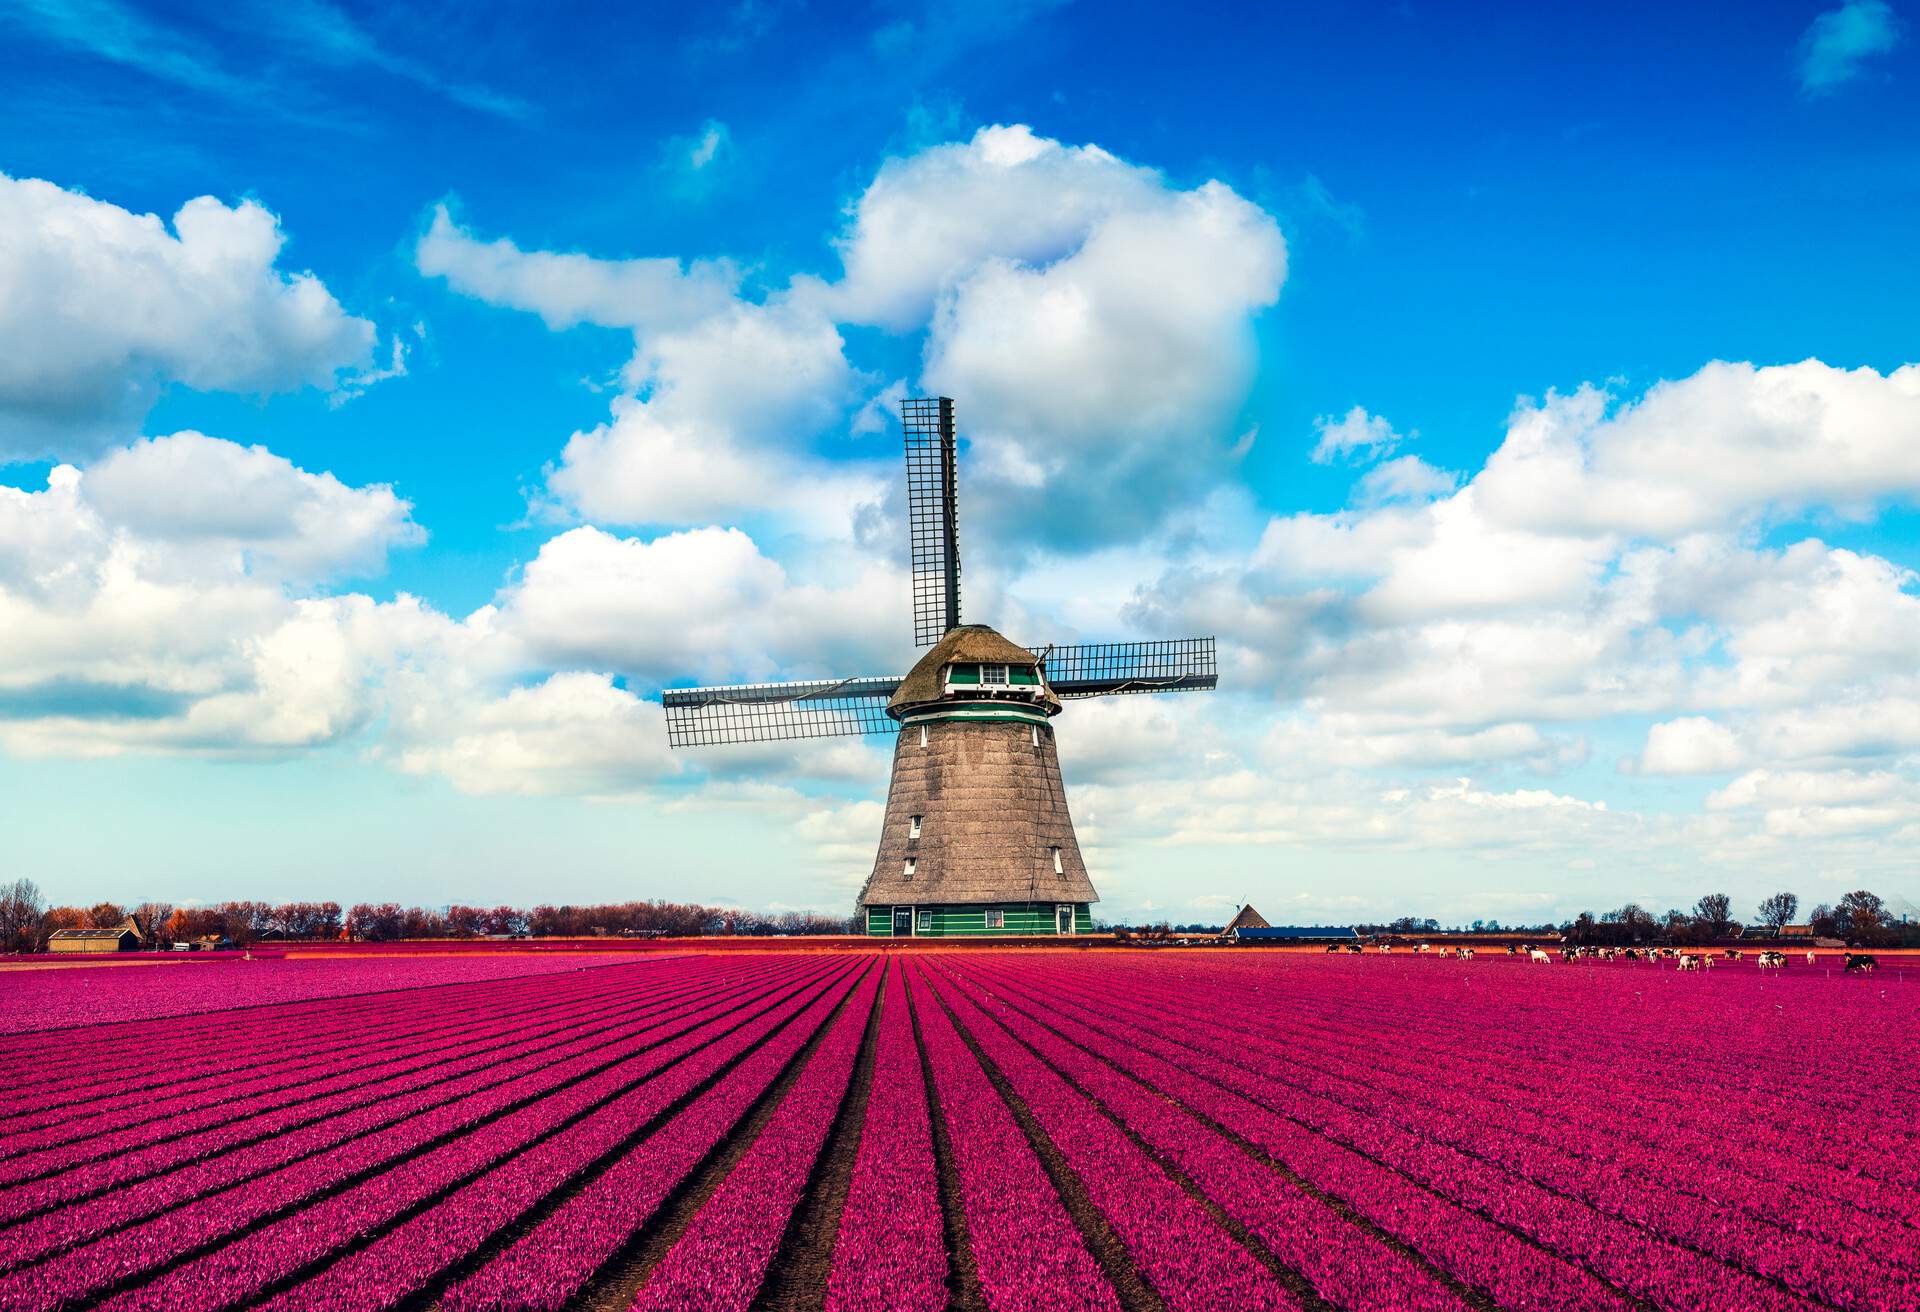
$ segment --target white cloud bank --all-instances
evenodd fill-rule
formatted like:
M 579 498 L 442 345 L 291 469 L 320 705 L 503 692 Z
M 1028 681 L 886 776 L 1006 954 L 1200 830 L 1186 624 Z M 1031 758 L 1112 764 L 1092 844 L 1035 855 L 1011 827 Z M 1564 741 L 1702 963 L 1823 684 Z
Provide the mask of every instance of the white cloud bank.
M 0 335 L 0 460 L 89 454 L 126 437 L 166 385 L 262 394 L 312 387 L 331 390 L 372 364 L 375 330 L 371 322 L 348 315 L 324 285 L 310 273 L 284 273 L 276 266 L 285 238 L 274 215 L 252 200 L 230 207 L 207 195 L 189 201 L 167 223 L 39 180 L 0 178 Z
M 508 240 L 481 241 L 437 209 L 415 253 L 420 270 L 488 303 L 536 311 L 553 327 L 584 321 L 633 329 L 636 342 L 608 423 L 572 435 L 548 479 L 548 492 L 575 513 L 602 522 L 673 527 L 769 513 L 844 537 L 859 507 L 887 503 L 895 462 L 830 464 L 810 454 L 823 436 L 868 428 L 878 382 L 848 360 L 843 324 L 925 335 L 922 387 L 963 397 L 969 481 L 987 528 L 1015 541 L 1064 531 L 1119 541 L 1157 525 L 1173 497 L 1142 471 L 1174 469 L 1195 489 L 1217 482 L 1233 458 L 1232 423 L 1253 378 L 1252 322 L 1280 294 L 1287 247 L 1273 218 L 1216 180 L 1185 191 L 1094 146 L 1069 147 L 1017 125 L 982 128 L 973 138 L 887 161 L 856 202 L 836 243 L 844 271 L 837 282 L 801 276 L 757 299 L 745 294 L 733 264 L 527 252 Z
M 1264 743 L 1265 772 L 1313 794 L 1337 791 L 1313 776 L 1329 767 L 1353 772 L 1356 797 L 1366 777 L 1416 781 L 1425 769 L 1562 773 L 1588 759 L 1592 734 L 1641 739 L 1628 765 L 1637 776 L 1743 777 L 1700 815 L 1625 826 L 1608 844 L 1731 865 L 1745 873 L 1806 860 L 1814 840 L 1845 846 L 1850 868 L 1887 866 L 1899 844 L 1920 836 L 1920 810 L 1909 787 L 1866 807 L 1841 785 L 1861 772 L 1910 780 L 1920 752 L 1920 578 L 1899 563 L 1793 532 L 1807 522 L 1870 523 L 1886 506 L 1920 501 L 1920 368 L 1842 370 L 1809 361 L 1772 368 L 1719 362 L 1624 401 L 1592 387 L 1519 405 L 1485 466 L 1456 489 L 1423 489 L 1424 503 L 1378 503 L 1357 480 L 1355 508 L 1275 517 L 1241 568 L 1176 571 L 1138 599 L 1135 621 L 1158 631 L 1217 630 L 1223 638 L 1223 685 L 1259 685 L 1300 706 Z M 1314 833 L 1320 821 L 1280 802 L 1274 796 L 1211 812 L 1193 831 L 1257 841 Z M 1423 794 L 1404 785 L 1346 813 L 1348 836 L 1400 832 L 1392 817 Z M 1552 812 L 1485 850 L 1549 841 L 1569 852 L 1593 834 Z M 1791 807 L 1749 800 L 1761 778 L 1796 780 Z M 1382 446 L 1363 414 L 1339 449 Z M 1428 828 L 1420 841 L 1446 847 L 1450 840 Z

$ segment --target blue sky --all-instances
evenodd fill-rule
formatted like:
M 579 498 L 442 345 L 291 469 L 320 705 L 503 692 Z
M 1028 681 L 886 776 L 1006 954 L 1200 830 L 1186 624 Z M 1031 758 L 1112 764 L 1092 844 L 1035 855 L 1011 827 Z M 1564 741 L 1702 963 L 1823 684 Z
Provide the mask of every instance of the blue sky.
M 1920 810 L 1915 494 L 1920 491 L 1919 265 L 1920 95 L 1911 13 L 1880 3 L 1485 12 L 1456 7 L 1302 6 L 1243 14 L 1154 5 L 804 6 L 758 3 L 687 11 L 270 6 L 251 14 L 52 0 L 0 8 L 5 60 L 0 336 L 0 659 L 1 860 L 60 897 L 705 898 L 841 909 L 870 864 L 886 761 L 861 742 L 695 761 L 667 756 L 653 699 L 662 683 L 895 670 L 908 663 L 893 396 L 944 387 L 960 401 L 969 615 L 1033 638 L 1220 634 L 1222 693 L 1073 708 L 1061 746 L 1091 868 L 1113 914 L 1203 915 L 1250 897 L 1272 916 L 1314 920 L 1413 910 L 1462 921 L 1795 888 L 1811 904 L 1861 884 L 1911 899 Z

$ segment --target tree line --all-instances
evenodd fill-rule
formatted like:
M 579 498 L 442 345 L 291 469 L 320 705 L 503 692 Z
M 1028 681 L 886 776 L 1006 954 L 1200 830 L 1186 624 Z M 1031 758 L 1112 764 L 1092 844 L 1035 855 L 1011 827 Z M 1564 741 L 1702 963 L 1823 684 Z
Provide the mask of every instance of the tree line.
M 1568 922 L 1505 925 L 1496 920 L 1474 920 L 1469 928 L 1475 933 L 1559 934 L 1570 943 L 1600 946 L 1628 946 L 1646 944 L 1689 946 L 1730 938 L 1737 934 L 1750 938 L 1779 938 L 1800 912 L 1799 896 L 1784 890 L 1762 899 L 1749 921 L 1735 919 L 1731 896 L 1717 892 L 1701 896 L 1690 911 L 1671 909 L 1659 915 L 1633 902 L 1603 913 L 1584 912 Z M 1814 906 L 1805 922 L 1814 937 L 1840 940 L 1853 947 L 1920 947 L 1920 924 L 1895 918 L 1881 897 L 1867 890 L 1854 890 L 1833 903 Z M 1405 915 L 1393 921 L 1353 926 L 1361 934 L 1419 935 L 1443 933 L 1439 920 Z
M 43 950 L 50 935 L 60 929 L 115 928 L 131 915 L 140 927 L 145 947 L 158 948 L 177 942 L 222 940 L 240 948 L 267 941 L 397 941 L 409 939 L 477 939 L 493 937 L 702 936 L 729 935 L 756 936 L 848 933 L 852 927 L 847 919 L 792 911 L 775 914 L 658 900 L 609 904 L 487 908 L 457 905 L 434 909 L 389 903 L 342 906 L 334 902 L 288 902 L 232 901 L 210 906 L 183 907 L 157 900 L 128 907 L 106 901 L 89 907 L 49 906 L 34 881 L 21 879 L 0 887 L 0 951 L 25 952 Z
M 1735 919 L 1730 896 L 1715 892 L 1700 897 L 1691 911 L 1671 909 L 1659 916 L 1632 902 L 1597 916 L 1585 911 L 1561 929 L 1568 941 L 1584 944 L 1621 946 L 1656 942 L 1681 946 L 1709 942 L 1734 936 L 1778 938 L 1799 913 L 1800 899 L 1796 894 L 1783 890 L 1760 901 L 1750 922 Z M 1920 947 L 1920 924 L 1897 919 L 1880 896 L 1863 888 L 1847 893 L 1835 903 L 1815 905 L 1805 921 L 1814 937 L 1839 940 L 1853 947 Z

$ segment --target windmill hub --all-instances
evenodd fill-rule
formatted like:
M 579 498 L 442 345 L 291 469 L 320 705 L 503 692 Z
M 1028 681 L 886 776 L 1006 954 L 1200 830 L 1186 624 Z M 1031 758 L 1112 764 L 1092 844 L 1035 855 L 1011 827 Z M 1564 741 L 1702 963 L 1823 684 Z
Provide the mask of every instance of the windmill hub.
M 915 641 L 931 647 L 907 675 L 668 690 L 662 693 L 670 744 L 676 747 L 875 733 L 895 735 L 892 776 L 877 858 L 859 898 L 868 934 L 897 936 L 1068 935 L 1091 930 L 1090 905 L 1098 899 L 1086 873 L 1066 802 L 1051 722 L 1066 698 L 1212 689 L 1218 682 L 1213 638 L 1024 648 L 984 625 L 961 625 L 957 533 L 957 448 L 952 400 L 939 398 L 904 401 Z

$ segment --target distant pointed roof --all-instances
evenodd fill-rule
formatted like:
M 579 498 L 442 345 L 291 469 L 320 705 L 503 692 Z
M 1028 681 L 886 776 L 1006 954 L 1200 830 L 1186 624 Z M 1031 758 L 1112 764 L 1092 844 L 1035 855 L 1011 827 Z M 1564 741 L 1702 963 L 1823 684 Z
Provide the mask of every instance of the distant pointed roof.
M 1015 644 L 986 625 L 963 625 L 953 629 L 923 655 L 903 680 L 889 701 L 889 712 L 940 700 L 946 694 L 942 672 L 947 665 L 954 662 L 1035 665 L 1038 660 L 1036 653 Z M 1041 700 L 1050 714 L 1059 712 L 1060 703 L 1050 692 Z
M 1241 929 L 1261 929 L 1270 928 L 1269 922 L 1249 904 L 1242 907 L 1228 924 L 1224 932 L 1230 934 Z

